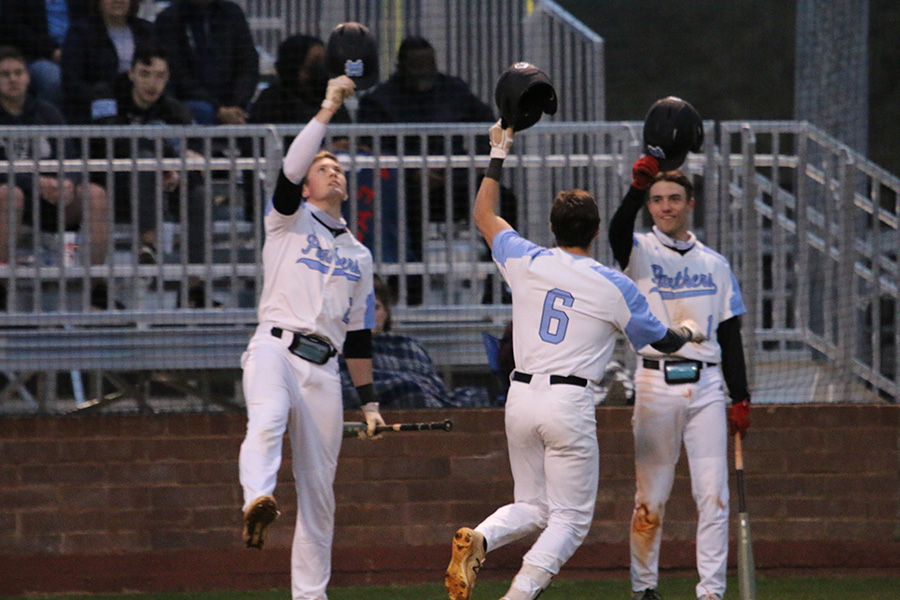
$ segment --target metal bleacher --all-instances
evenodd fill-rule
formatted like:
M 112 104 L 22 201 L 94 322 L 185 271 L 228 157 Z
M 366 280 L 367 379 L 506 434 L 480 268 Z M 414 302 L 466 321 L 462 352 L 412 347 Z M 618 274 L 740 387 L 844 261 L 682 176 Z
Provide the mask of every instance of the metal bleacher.
M 239 156 L 206 156 L 197 163 L 163 158 L 138 160 L 15 161 L 0 168 L 153 171 L 175 168 L 207 178 L 210 221 L 204 232 L 212 246 L 204 263 L 190 264 L 182 250 L 180 224 L 161 221 L 175 233 L 162 265 L 137 265 L 132 225 L 119 223 L 105 265 L 59 264 L 59 252 L 37 247 L 18 247 L 18 260 L 0 267 L 0 281 L 6 290 L 7 310 L 0 314 L 0 373 L 5 373 L 0 412 L 32 412 L 98 406 L 92 401 L 129 398 L 139 406 L 153 396 L 152 386 L 163 386 L 185 407 L 187 400 L 211 408 L 231 408 L 242 402 L 235 382 L 241 353 L 255 324 L 255 300 L 260 288 L 260 207 L 282 155 L 278 140 L 298 128 L 246 127 L 215 129 L 215 137 L 252 138 L 254 151 Z M 699 202 L 694 227 L 701 237 L 728 257 L 739 279 L 749 311 L 744 320 L 745 349 L 754 379 L 755 402 L 895 401 L 899 398 L 896 312 L 900 294 L 899 249 L 900 181 L 810 125 L 796 122 L 718 123 L 719 140 L 709 140 L 702 154 L 692 155 L 685 167 L 697 184 Z M 458 220 L 444 199 L 451 196 L 468 214 L 487 156 L 388 156 L 355 152 L 341 156 L 349 171 L 351 225 L 358 229 L 366 198 L 374 198 L 374 218 L 367 224 L 378 271 L 400 290 L 394 329 L 420 339 L 446 377 L 488 372 L 481 333 L 499 335 L 510 314 L 502 283 L 469 219 Z M 504 209 L 521 233 L 542 244 L 550 243 L 545 214 L 554 190 L 579 186 L 595 192 L 607 223 L 628 183 L 631 163 L 640 151 L 640 123 L 541 123 L 518 138 L 516 152 L 507 159 L 503 184 L 511 199 Z M 329 136 L 349 137 L 352 148 L 360 136 L 460 135 L 472 143 L 487 125 L 438 124 L 419 127 L 342 125 L 329 128 Z M 464 190 L 386 184 L 390 181 L 419 181 L 425 168 L 444 173 L 448 182 L 461 171 Z M 79 128 L 9 129 L 3 136 L 82 136 Z M 90 307 L 87 286 L 103 280 L 112 293 L 105 311 Z M 190 281 L 201 280 L 207 297 L 200 308 L 182 307 Z M 91 135 L 148 136 L 152 129 L 93 129 Z M 208 128 L 166 128 L 168 137 L 213 136 Z M 598 243 L 595 257 L 610 265 L 609 249 Z M 79 399 L 74 381 L 83 374 L 90 375 Z M 392 231 L 402 234 L 396 248 L 387 247 Z M 416 209 L 417 219 L 390 218 Z

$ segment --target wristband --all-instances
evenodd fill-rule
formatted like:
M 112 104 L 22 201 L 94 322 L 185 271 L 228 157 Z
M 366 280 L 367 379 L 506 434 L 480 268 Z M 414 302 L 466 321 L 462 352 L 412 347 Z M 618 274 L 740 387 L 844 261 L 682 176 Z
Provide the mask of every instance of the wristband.
M 321 108 L 334 112 L 336 111 L 338 107 L 335 102 L 330 99 L 326 98 L 321 104 Z
M 499 182 L 503 162 L 503 158 L 491 158 L 489 165 L 486 171 L 485 176 Z
M 369 384 L 362 385 L 355 388 L 359 397 L 361 406 L 375 401 L 374 397 L 374 393 L 373 384 L 369 383 Z

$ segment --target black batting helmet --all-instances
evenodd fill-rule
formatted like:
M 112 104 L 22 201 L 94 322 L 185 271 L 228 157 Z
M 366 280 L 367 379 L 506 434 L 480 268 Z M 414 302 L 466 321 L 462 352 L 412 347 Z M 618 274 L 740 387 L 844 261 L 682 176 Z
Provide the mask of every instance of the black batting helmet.
M 698 153 L 702 147 L 704 136 L 702 119 L 694 107 L 689 103 L 675 96 L 670 96 L 656 101 L 651 107 L 645 118 L 643 132 L 645 153 L 658 159 L 660 171 L 670 171 L 679 168 L 684 162 L 689 151 Z
M 357 90 L 364 90 L 376 84 L 379 79 L 379 70 L 377 46 L 374 38 L 367 27 L 357 22 L 348 22 L 337 25 L 330 34 L 326 48 L 326 67 L 332 77 L 346 75 L 354 80 Z
M 518 62 L 509 67 L 498 79 L 495 91 L 495 101 L 501 115 L 501 126 L 505 128 L 511 126 L 516 132 L 526 129 L 539 121 L 543 113 L 551 115 L 556 113 L 558 104 L 556 93 L 550 80 L 540 69 L 527 62 Z

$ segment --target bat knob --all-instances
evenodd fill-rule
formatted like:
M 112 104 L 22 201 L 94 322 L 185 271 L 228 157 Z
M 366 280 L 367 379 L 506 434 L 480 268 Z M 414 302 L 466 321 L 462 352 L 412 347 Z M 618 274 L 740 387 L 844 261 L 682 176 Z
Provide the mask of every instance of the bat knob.
M 453 424 L 451 420 L 448 419 L 443 422 L 443 430 L 446 431 L 451 431 L 453 428 Z

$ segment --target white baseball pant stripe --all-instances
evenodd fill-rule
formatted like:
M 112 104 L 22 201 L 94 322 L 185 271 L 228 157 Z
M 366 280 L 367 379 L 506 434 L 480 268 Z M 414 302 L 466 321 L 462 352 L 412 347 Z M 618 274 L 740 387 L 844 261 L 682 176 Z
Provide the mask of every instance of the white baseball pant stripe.
M 274 492 L 281 460 L 283 435 L 286 427 L 290 435 L 292 451 L 292 465 L 297 497 L 297 516 L 292 548 L 292 600 L 326 600 L 326 587 L 330 577 L 335 505 L 333 485 L 342 438 L 343 411 L 340 384 L 335 357 L 321 367 L 287 352 L 291 337 L 286 335 L 282 339 L 271 336 L 271 325 L 259 327 L 242 359 L 244 392 L 248 411 L 247 435 L 241 447 L 239 464 L 245 511 L 254 498 Z
M 675 470 L 683 440 L 690 470 L 693 496 L 698 510 L 698 521 L 696 537 L 697 565 L 700 581 L 696 588 L 698 598 L 712 592 L 723 598 L 725 592 L 728 544 L 729 491 L 728 485 L 726 408 L 722 374 L 719 367 L 704 367 L 696 384 L 665 384 L 663 371 L 644 368 L 639 360 L 636 376 L 636 398 L 633 421 L 635 444 L 636 485 L 635 507 L 630 534 L 632 589 L 636 591 L 657 587 L 659 551 L 666 503 L 672 488 Z
M 530 534 L 544 530 L 523 559 L 524 564 L 540 568 L 554 575 L 582 543 L 591 525 L 597 493 L 599 452 L 597 444 L 595 410 L 592 391 L 588 388 L 564 384 L 549 385 L 549 375 L 534 375 L 530 383 L 512 381 L 505 409 L 505 422 L 510 462 L 514 483 L 514 503 L 501 507 L 475 528 L 485 536 L 490 551 Z

